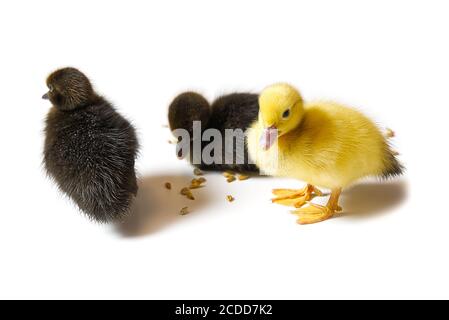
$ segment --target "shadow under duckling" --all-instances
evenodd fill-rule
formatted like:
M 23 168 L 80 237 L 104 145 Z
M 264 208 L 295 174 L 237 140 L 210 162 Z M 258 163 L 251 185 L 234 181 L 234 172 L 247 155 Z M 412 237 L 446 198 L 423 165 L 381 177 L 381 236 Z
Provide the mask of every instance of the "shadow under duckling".
M 88 78 L 76 68 L 65 68 L 53 72 L 47 79 L 48 92 L 41 98 L 50 100 L 53 105 L 46 118 L 44 154 L 43 161 L 48 175 L 53 178 L 60 190 L 70 197 L 88 217 L 99 222 L 107 222 L 123 218 L 129 211 L 132 201 L 138 190 L 134 164 L 138 149 L 138 142 L 134 128 L 126 119 L 119 114 L 109 102 L 95 92 Z
M 299 216 L 298 223 L 305 224 L 320 222 L 331 217 L 342 209 L 339 205 L 339 200 L 342 189 L 364 177 L 375 176 L 385 179 L 403 174 L 403 168 L 390 147 L 386 137 L 374 123 L 360 112 L 345 106 L 330 102 L 304 103 L 300 93 L 292 86 L 283 83 L 269 86 L 259 96 L 260 115 L 248 131 L 248 152 L 263 173 L 274 176 L 297 178 L 309 183 L 301 190 L 283 189 L 276 189 L 272 192 L 277 196 L 272 202 L 301 208 L 293 212 Z M 309 202 L 315 196 L 324 195 L 317 187 L 324 187 L 332 190 L 327 205 L 321 206 Z M 309 206 L 302 208 L 307 202 Z
M 237 130 L 239 129 L 244 133 L 257 118 L 259 110 L 258 99 L 258 95 L 249 93 L 235 93 L 222 96 L 217 99 L 210 105 L 208 101 L 200 94 L 193 92 L 186 92 L 177 96 L 169 106 L 168 116 L 170 128 L 173 132 L 178 129 L 182 129 L 187 130 L 191 138 L 190 143 L 190 152 L 188 156 L 191 163 L 202 170 L 221 171 L 249 172 L 258 173 L 258 168 L 249 158 L 246 145 L 246 137 L 243 135 L 239 138 L 245 141 L 232 141 L 232 146 L 225 140 L 219 154 L 214 154 L 214 158 L 219 160 L 212 163 L 206 163 L 201 155 L 209 143 L 204 141 L 199 141 L 201 154 L 195 158 L 199 160 L 194 162 L 194 121 L 199 121 L 201 124 L 201 138 L 206 130 L 211 129 L 215 129 L 219 131 L 222 137 L 225 137 L 225 129 Z M 243 152 L 237 148 L 239 142 L 244 146 Z M 233 162 L 225 161 L 228 156 Z

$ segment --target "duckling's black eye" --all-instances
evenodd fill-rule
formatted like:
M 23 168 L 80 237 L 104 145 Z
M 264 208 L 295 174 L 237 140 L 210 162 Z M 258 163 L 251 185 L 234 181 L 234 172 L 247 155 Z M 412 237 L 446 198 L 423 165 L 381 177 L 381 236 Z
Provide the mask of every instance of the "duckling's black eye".
M 284 111 L 282 115 L 282 118 L 287 119 L 290 115 L 290 109 L 288 109 Z

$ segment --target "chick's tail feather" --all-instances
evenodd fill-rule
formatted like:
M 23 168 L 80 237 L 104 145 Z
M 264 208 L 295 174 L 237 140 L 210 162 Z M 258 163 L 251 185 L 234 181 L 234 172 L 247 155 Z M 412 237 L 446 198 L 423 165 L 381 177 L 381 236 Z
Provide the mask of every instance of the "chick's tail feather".
M 395 156 L 395 152 L 390 149 L 390 147 L 388 147 L 386 151 L 385 160 L 385 168 L 381 175 L 380 175 L 382 179 L 387 179 L 394 178 L 394 177 L 402 175 L 405 169 L 404 167 Z

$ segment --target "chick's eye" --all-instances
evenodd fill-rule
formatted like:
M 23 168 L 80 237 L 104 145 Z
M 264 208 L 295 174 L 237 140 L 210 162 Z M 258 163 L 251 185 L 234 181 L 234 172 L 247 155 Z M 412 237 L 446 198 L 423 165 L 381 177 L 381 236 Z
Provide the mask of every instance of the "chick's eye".
M 48 87 L 50 92 L 53 92 L 53 86 L 49 85 L 51 86 Z
M 290 115 L 290 109 L 288 109 L 284 111 L 282 115 L 283 118 L 285 119 L 289 117 Z

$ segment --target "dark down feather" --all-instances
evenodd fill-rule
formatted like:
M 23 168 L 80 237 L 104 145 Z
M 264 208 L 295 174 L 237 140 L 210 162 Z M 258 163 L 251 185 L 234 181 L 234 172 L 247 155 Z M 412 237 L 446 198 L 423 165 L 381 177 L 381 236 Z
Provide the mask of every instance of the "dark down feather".
M 258 99 L 258 95 L 247 93 L 235 93 L 223 96 L 215 100 L 211 106 L 204 97 L 199 94 L 192 92 L 185 92 L 176 97 L 170 105 L 168 115 L 170 127 L 172 131 L 176 129 L 183 129 L 188 130 L 191 134 L 193 121 L 201 121 L 202 132 L 210 128 L 219 130 L 224 138 L 225 133 L 225 129 L 241 129 L 245 132 L 253 122 L 257 120 L 259 110 Z M 228 170 L 240 172 L 258 172 L 256 165 L 250 163 L 245 140 L 244 164 L 238 164 L 236 160 L 237 158 L 236 145 L 234 140 L 233 151 L 234 164 L 224 164 L 225 152 L 225 146 L 223 146 L 222 155 L 222 164 L 210 164 L 202 163 L 196 166 L 204 170 L 210 170 L 223 171 Z M 209 143 L 210 142 L 203 142 L 201 150 Z M 194 156 L 190 153 L 190 162 Z
M 404 167 L 398 160 L 393 153 L 388 145 L 387 146 L 386 150 L 385 163 L 385 170 L 382 172 L 381 177 L 383 179 L 387 179 L 394 178 L 394 177 L 402 175 L 404 171 Z
M 134 165 L 138 147 L 138 143 L 133 126 L 115 110 L 111 104 L 94 92 L 88 79 L 78 70 L 71 68 L 67 68 L 56 71 L 48 77 L 47 84 L 50 90 L 44 97 L 50 100 L 54 104 L 47 117 L 45 130 L 44 163 L 47 172 L 54 180 L 60 189 L 72 199 L 90 218 L 99 222 L 107 222 L 124 217 L 128 212 L 133 199 L 137 192 L 137 184 Z

